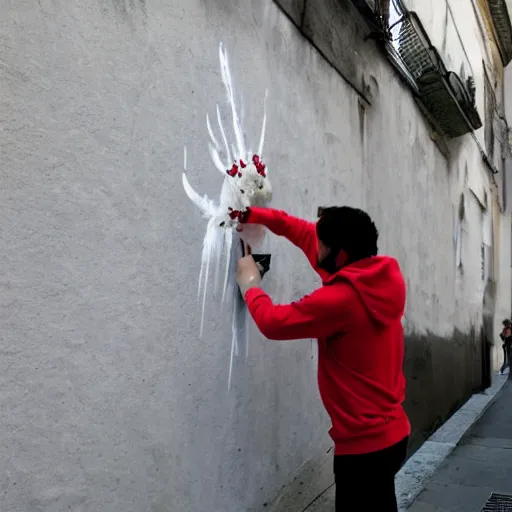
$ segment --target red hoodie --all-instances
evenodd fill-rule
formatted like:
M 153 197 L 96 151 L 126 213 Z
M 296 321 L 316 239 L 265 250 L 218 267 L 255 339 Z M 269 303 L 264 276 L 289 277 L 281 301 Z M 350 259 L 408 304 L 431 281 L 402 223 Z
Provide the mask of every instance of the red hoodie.
M 390 447 L 410 435 L 410 424 L 402 406 L 405 396 L 405 380 L 403 372 L 404 340 L 401 320 L 404 312 L 406 292 L 404 280 L 396 260 L 385 256 L 372 257 L 347 265 L 331 276 L 317 266 L 317 240 L 315 224 L 272 209 L 252 208 L 246 222 L 264 225 L 277 235 L 285 237 L 305 252 L 310 263 L 322 278 L 323 286 L 299 301 L 288 305 L 274 305 L 270 297 L 260 288 L 249 289 L 244 297 L 251 314 L 263 336 L 276 340 L 318 338 L 318 380 L 320 395 L 332 422 L 330 434 L 334 441 L 336 455 L 369 453 Z

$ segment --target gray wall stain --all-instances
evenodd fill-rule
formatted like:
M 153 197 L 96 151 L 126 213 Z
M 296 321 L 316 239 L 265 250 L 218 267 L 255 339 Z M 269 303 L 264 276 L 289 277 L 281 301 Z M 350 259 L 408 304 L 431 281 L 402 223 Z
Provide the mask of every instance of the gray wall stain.
M 133 23 L 135 18 L 139 15 L 146 16 L 147 14 L 147 0 L 99 0 L 101 4 L 103 12 L 108 15 L 112 13 L 119 16 L 123 20 Z M 135 30 L 135 25 L 132 26 Z
M 306 0 L 276 0 L 276 4 L 277 4 L 288 14 L 296 26 L 301 27 L 305 10 L 305 6 Z
M 406 342 L 405 370 L 407 381 L 407 395 L 405 407 L 413 426 L 409 453 L 413 453 L 447 418 L 475 392 L 480 391 L 481 379 L 480 367 L 482 359 L 478 339 L 474 331 L 467 333 L 455 331 L 450 339 L 443 339 L 434 335 L 407 335 Z M 439 386 L 439 381 L 443 382 L 446 387 Z
M 445 53 L 447 48 L 446 49 L 447 45 L 448 25 L 450 20 L 450 10 L 448 4 L 445 4 L 445 12 L 444 27 L 443 34 L 442 49 L 443 53 Z
M 364 141 L 365 123 L 365 107 L 360 99 L 358 99 L 358 103 L 359 125 L 359 129 L 361 141 L 362 145 Z

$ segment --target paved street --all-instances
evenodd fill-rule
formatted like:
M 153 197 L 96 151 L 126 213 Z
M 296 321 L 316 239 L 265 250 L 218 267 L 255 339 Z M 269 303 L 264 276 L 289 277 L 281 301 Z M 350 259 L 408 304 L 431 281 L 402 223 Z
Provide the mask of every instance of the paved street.
M 508 381 L 500 392 L 491 406 L 463 439 L 450 456 L 446 459 L 427 486 L 408 510 L 414 512 L 481 512 L 491 494 L 495 493 L 512 494 L 512 385 Z M 501 512 L 512 511 L 512 499 L 510 505 L 487 509 Z

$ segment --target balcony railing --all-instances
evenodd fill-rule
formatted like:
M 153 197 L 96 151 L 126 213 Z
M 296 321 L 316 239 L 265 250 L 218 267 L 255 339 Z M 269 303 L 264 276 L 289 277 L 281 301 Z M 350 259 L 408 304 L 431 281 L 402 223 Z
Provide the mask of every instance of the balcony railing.
M 400 0 L 353 0 L 356 6 L 367 20 L 391 63 L 412 90 L 437 130 L 449 137 L 458 137 L 481 127 L 482 123 L 475 105 L 475 89 L 472 77 L 464 80 L 455 73 L 447 70 L 439 53 L 432 44 L 417 15 L 406 10 Z
M 496 32 L 497 41 L 504 67 L 512 60 L 512 27 L 508 10 L 505 0 L 487 0 L 494 27 Z

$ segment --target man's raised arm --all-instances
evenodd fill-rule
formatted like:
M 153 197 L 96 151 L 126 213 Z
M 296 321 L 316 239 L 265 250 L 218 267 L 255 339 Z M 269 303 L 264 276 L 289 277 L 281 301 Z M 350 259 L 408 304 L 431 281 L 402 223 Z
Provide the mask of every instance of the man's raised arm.
M 339 284 L 320 288 L 311 294 L 294 303 L 283 305 L 275 305 L 267 294 L 260 288 L 251 288 L 247 290 L 244 297 L 251 315 L 262 334 L 269 339 L 278 340 L 292 340 L 314 338 L 325 338 L 341 330 L 348 322 L 345 304 L 350 297 L 345 290 L 347 285 Z
M 317 250 L 316 224 L 290 215 L 283 211 L 267 208 L 251 207 L 247 216 L 243 219 L 243 223 L 263 225 L 275 234 L 286 238 L 303 251 L 313 267 L 316 268 Z

